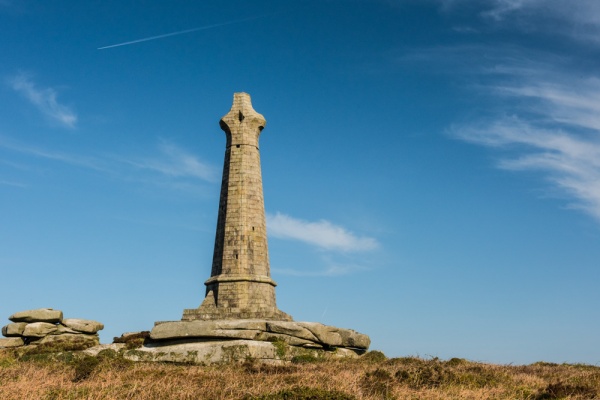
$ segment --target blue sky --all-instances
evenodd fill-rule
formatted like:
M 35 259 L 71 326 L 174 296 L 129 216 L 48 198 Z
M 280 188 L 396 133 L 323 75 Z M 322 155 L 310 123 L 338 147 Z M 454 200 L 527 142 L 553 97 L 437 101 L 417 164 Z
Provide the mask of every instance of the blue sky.
M 180 319 L 183 309 L 199 306 L 210 271 L 225 141 L 217 121 L 230 110 L 234 91 L 250 93 L 255 109 L 268 119 L 260 140 L 272 276 L 277 282 L 278 306 L 297 320 L 316 321 L 369 333 L 373 347 L 391 356 L 458 357 L 497 363 L 529 363 L 537 361 L 599 363 L 600 299 L 600 47 L 600 3 L 594 0 L 419 0 L 241 1 L 101 2 L 0 0 L 0 269 L 1 315 L 41 306 L 62 309 L 67 317 L 95 319 L 104 322 L 103 343 L 124 332 L 150 329 L 155 321 Z

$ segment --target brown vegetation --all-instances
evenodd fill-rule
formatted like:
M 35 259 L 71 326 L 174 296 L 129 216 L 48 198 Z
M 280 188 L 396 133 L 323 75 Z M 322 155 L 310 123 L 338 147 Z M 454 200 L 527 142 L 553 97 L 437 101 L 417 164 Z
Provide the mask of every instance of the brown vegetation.
M 0 352 L 0 399 L 246 399 L 282 400 L 301 399 L 345 400 L 352 399 L 592 399 L 600 398 L 600 366 L 540 363 L 524 366 L 509 366 L 478 363 L 456 358 L 446 361 L 413 357 L 386 359 L 381 352 L 369 352 L 360 360 L 320 361 L 316 359 L 299 359 L 288 365 L 266 365 L 248 360 L 240 365 L 204 366 L 128 362 L 112 350 L 105 350 L 95 357 L 70 352 L 56 353 L 25 353 L 5 350 Z

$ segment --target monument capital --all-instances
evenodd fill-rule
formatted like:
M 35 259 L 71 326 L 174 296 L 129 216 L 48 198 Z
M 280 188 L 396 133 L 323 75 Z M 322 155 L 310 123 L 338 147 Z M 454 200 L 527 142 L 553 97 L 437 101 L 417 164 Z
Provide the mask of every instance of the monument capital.
M 266 119 L 259 113 L 254 110 L 251 103 L 251 99 L 249 94 L 242 92 L 234 94 L 233 104 L 230 110 L 220 121 L 220 125 L 227 135 L 227 145 L 249 145 L 258 147 L 258 138 L 262 130 L 266 125 Z

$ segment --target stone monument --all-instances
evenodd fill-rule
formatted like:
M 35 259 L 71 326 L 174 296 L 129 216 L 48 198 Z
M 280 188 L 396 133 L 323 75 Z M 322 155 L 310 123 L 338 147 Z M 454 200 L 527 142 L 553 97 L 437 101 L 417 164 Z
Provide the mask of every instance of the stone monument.
M 338 328 L 314 322 L 293 322 L 292 317 L 276 308 L 275 284 L 270 274 L 258 139 L 266 124 L 265 118 L 253 109 L 249 94 L 235 93 L 231 110 L 221 119 L 220 124 L 226 135 L 226 147 L 211 276 L 206 282 L 205 298 L 197 309 L 185 309 L 181 321 L 157 322 L 142 347 L 125 353 L 131 360 L 156 361 L 168 361 L 207 364 L 244 360 L 250 358 L 265 362 L 286 362 L 297 356 L 330 357 L 356 357 L 366 351 L 371 343 L 369 337 L 349 329 Z
M 185 309 L 182 320 L 248 319 L 293 320 L 290 316 L 277 309 L 275 297 L 275 283 L 270 276 L 268 248 L 258 138 L 266 123 L 265 118 L 253 109 L 249 95 L 245 93 L 235 93 L 231 110 L 220 121 L 220 125 L 226 135 L 226 148 L 211 276 L 206 282 L 206 297 L 198 309 Z

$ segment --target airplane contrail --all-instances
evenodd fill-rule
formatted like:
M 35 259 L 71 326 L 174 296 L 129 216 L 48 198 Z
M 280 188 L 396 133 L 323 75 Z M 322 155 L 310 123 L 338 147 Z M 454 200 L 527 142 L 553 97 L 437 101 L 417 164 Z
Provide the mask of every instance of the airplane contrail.
M 197 31 L 204 30 L 227 25 L 233 24 L 255 19 L 261 18 L 267 15 L 263 15 L 261 16 L 251 17 L 243 19 L 230 21 L 221 23 L 204 26 L 185 30 L 170 33 L 148 37 L 144 38 L 121 43 L 105 46 L 97 48 L 99 50 L 117 47 L 129 45 L 163 38 L 173 36 L 189 33 Z

